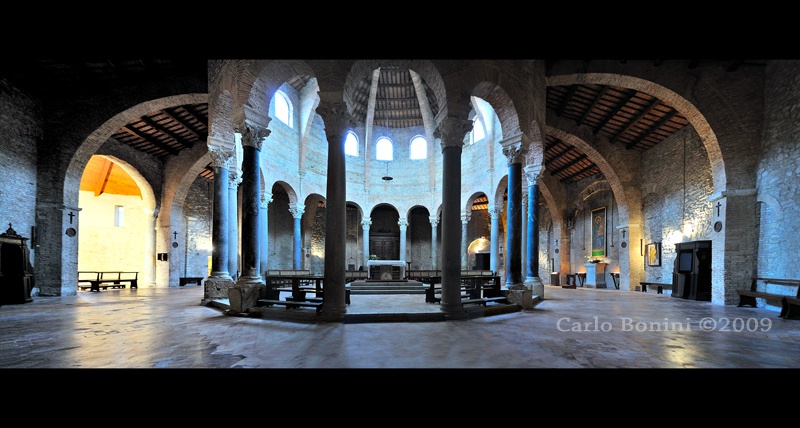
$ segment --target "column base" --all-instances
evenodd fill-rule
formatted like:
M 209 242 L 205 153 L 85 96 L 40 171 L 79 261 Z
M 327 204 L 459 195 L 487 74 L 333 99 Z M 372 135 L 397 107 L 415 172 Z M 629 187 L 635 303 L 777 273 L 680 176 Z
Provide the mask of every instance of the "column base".
M 249 283 L 240 281 L 236 285 L 228 289 L 228 294 L 230 309 L 235 312 L 240 313 L 246 313 L 249 309 L 257 306 L 258 300 L 261 296 L 262 292 L 262 288 L 265 288 L 265 285 L 257 282 L 252 282 Z
M 532 291 L 527 289 L 523 285 L 523 289 L 508 289 L 506 296 L 509 302 L 516 304 L 520 306 L 524 309 L 531 309 L 533 306 L 533 296 Z
M 540 300 L 544 298 L 544 285 L 542 281 L 539 277 L 527 277 L 524 284 L 526 288 L 532 290 L 532 296 L 533 300 Z
M 228 299 L 228 290 L 235 285 L 231 277 L 227 275 L 221 276 L 214 276 L 213 275 L 205 279 L 204 284 L 204 299 Z

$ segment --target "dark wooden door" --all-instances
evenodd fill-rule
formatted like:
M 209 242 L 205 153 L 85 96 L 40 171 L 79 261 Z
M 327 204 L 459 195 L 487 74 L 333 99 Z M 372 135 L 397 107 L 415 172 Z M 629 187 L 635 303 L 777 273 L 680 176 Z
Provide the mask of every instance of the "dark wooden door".
M 370 236 L 370 254 L 374 254 L 378 256 L 379 260 L 399 260 L 399 236 L 374 236 Z

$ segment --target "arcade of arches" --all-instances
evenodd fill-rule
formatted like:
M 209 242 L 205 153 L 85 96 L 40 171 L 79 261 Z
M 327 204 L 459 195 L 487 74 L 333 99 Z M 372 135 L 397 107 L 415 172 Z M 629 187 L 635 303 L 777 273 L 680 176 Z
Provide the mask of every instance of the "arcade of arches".
M 335 321 L 345 315 L 345 271 L 363 268 L 370 257 L 405 261 L 411 269 L 442 269 L 442 311 L 456 319 L 461 314 L 459 276 L 462 269 L 490 269 L 499 273 L 512 299 L 525 307 L 545 297 L 543 284 L 589 269 L 588 259 L 599 260 L 605 272 L 589 281 L 590 286 L 611 286 L 610 273 L 619 273 L 619 292 L 636 292 L 641 281 L 672 283 L 677 244 L 702 241 L 710 246 L 709 301 L 719 305 L 736 304 L 736 290 L 749 287 L 751 277 L 799 278 L 800 270 L 790 254 L 797 254 L 800 228 L 800 157 L 799 60 L 770 60 L 736 68 L 723 61 L 666 61 L 656 65 L 649 61 L 359 60 L 209 60 L 206 68 L 178 85 L 165 79 L 109 91 L 74 96 L 71 100 L 16 88 L 14 80 L 1 80 L 0 110 L 5 116 L 0 201 L 15 232 L 28 236 L 35 279 L 32 298 L 77 294 L 77 270 L 139 271 L 141 287 L 175 287 L 180 277 L 203 277 L 206 299 L 228 298 L 235 311 L 246 311 L 259 298 L 267 269 L 307 269 L 325 277 L 326 297 L 322 318 Z M 163 157 L 148 155 L 111 137 L 133 121 L 161 108 L 207 103 L 207 142 Z M 649 99 L 637 112 L 628 105 L 604 106 L 604 95 L 579 100 L 586 89 L 630 100 Z M 391 97 L 392 88 L 415 88 L 413 95 Z M 389 76 L 403 76 L 407 84 L 389 81 Z

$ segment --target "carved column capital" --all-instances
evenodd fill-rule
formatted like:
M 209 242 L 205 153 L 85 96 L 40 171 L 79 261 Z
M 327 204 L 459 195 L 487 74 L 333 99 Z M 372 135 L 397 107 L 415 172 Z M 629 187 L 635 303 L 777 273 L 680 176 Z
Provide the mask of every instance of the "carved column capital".
M 489 206 L 487 210 L 490 217 L 491 218 L 497 218 L 502 213 L 502 209 L 498 208 L 495 206 Z
M 305 209 L 305 205 L 301 204 L 290 204 L 289 210 L 292 214 L 295 219 L 303 218 L 302 217 Z
M 398 224 L 401 229 L 403 229 L 407 227 L 408 226 L 408 222 L 407 219 L 403 218 L 401 218 L 398 220 Z
M 525 155 L 527 154 L 527 149 L 529 144 L 528 139 L 524 134 L 518 134 L 518 135 L 507 138 L 501 141 L 502 150 L 508 161 L 508 165 L 519 163 L 523 163 Z
M 272 196 L 274 196 L 270 193 L 265 193 L 261 195 L 260 200 L 261 204 L 261 208 L 266 209 L 268 209 L 268 204 L 273 201 Z
M 209 153 L 211 157 L 211 161 L 212 167 L 223 168 L 229 168 L 230 165 L 233 159 L 233 151 L 231 150 L 217 147 L 213 147 L 209 149 Z
M 461 216 L 461 221 L 463 225 L 466 225 L 469 221 L 471 217 L 471 214 L 469 213 L 462 213 Z
M 366 230 L 366 229 L 370 229 L 369 228 L 372 223 L 371 219 L 363 219 L 361 222 L 362 228 Z
M 244 128 L 242 135 L 241 141 L 243 146 L 249 146 L 254 148 L 260 151 L 264 140 L 272 132 L 265 127 L 261 127 L 247 124 Z
M 451 117 L 447 117 L 440 123 L 434 131 L 434 137 L 440 139 L 442 148 L 449 147 L 463 147 L 463 141 L 467 133 L 471 131 L 473 125 L 473 121 Z
M 436 225 L 438 224 L 439 220 L 440 219 L 436 216 L 430 216 L 429 219 L 430 223 L 435 226 Z
M 229 177 L 228 184 L 229 189 L 233 190 L 237 190 L 239 185 L 243 180 L 242 178 L 237 172 L 233 171 L 229 171 Z
M 316 109 L 316 113 L 322 117 L 324 124 L 326 137 L 330 140 L 340 138 L 346 129 L 352 125 L 352 120 L 344 102 L 321 102 Z
M 522 169 L 527 179 L 528 185 L 531 186 L 535 185 L 544 172 L 546 168 L 542 165 L 527 165 Z

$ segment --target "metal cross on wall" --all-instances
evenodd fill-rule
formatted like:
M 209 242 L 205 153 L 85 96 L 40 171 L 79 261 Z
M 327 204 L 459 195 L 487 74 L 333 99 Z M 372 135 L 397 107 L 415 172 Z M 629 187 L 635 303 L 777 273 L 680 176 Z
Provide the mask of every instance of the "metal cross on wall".
M 74 223 L 73 222 L 73 217 L 76 215 L 72 212 L 71 211 L 68 215 L 70 219 L 70 224 Z

